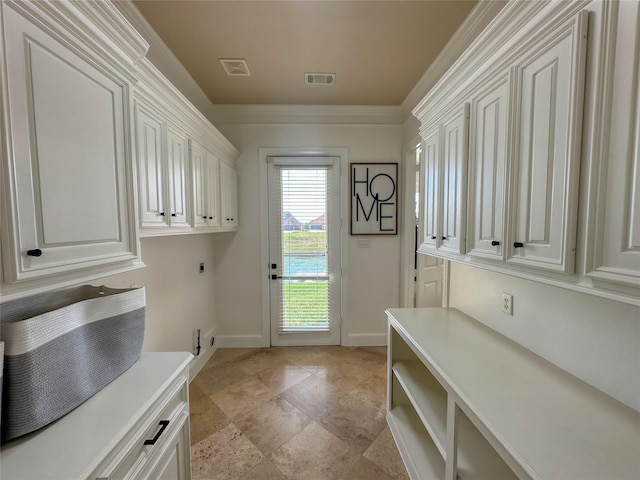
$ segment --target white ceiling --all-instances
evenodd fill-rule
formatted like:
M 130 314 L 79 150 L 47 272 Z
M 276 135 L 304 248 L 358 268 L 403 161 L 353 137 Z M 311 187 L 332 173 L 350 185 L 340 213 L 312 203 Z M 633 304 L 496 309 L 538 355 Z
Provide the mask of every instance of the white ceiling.
M 301 0 L 207 1 L 173 0 L 163 1 L 133 0 L 136 6 L 214 104 L 278 105 L 400 105 L 474 6 L 476 1 L 456 0 L 405 1 L 373 0 Z M 246 58 L 251 76 L 227 77 L 218 58 Z M 304 72 L 336 73 L 335 86 L 304 85 Z

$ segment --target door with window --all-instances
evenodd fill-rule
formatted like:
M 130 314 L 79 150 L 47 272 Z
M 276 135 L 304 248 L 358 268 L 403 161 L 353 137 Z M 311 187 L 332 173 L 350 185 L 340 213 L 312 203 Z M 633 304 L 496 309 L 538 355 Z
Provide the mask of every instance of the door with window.
M 340 345 L 340 227 L 340 157 L 268 157 L 270 290 L 271 345 Z

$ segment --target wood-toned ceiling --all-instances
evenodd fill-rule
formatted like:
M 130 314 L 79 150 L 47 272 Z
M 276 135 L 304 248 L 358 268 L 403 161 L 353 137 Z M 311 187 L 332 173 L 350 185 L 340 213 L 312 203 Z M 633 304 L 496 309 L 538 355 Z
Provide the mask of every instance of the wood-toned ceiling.
M 324 0 L 245 1 L 135 0 L 135 5 L 180 61 L 214 104 L 351 105 L 400 105 L 474 6 L 476 1 L 456 0 L 405 1 L 365 0 L 358 1 Z M 219 58 L 246 58 L 251 77 L 228 77 L 219 62 Z M 336 73 L 335 86 L 304 85 L 304 72 Z

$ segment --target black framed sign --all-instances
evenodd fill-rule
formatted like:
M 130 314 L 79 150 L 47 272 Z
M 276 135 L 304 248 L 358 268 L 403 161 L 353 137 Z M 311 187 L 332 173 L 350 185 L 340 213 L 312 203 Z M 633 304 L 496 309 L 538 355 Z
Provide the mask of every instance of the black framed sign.
M 397 235 L 398 194 L 397 183 L 398 163 L 350 163 L 351 220 L 350 235 Z

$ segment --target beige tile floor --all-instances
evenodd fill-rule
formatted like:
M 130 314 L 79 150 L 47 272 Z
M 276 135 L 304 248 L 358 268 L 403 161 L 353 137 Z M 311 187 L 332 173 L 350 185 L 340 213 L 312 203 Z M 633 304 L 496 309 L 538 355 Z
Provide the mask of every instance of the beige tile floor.
M 408 478 L 385 419 L 386 385 L 386 347 L 272 347 L 261 349 L 218 349 L 190 386 L 192 469 L 194 480 L 203 479 L 275 480 L 282 479 L 321 480 L 327 479 L 370 480 L 404 479 Z

